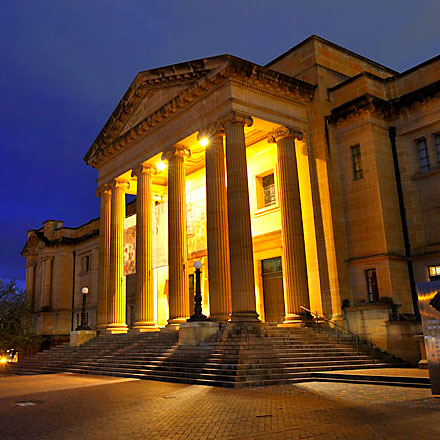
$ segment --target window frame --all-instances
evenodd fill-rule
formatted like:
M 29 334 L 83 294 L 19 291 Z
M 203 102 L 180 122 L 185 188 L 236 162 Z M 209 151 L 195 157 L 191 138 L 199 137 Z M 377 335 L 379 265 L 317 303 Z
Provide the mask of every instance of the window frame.
M 362 162 L 362 155 L 361 151 L 360 144 L 355 144 L 357 145 L 352 145 L 350 148 L 352 166 L 353 176 L 353 180 L 355 181 L 363 179 L 364 176 Z
M 416 155 L 417 155 L 418 165 L 418 172 L 423 173 L 427 173 L 432 170 L 431 169 L 431 165 L 430 161 L 428 143 L 426 137 L 422 137 L 415 139 Z M 421 149 L 420 150 L 419 146 L 423 143 L 425 148 Z M 420 153 L 424 150 L 425 154 L 423 157 Z M 423 162 L 425 159 L 427 163 L 423 164 Z
M 377 272 L 376 268 L 368 268 L 370 269 L 365 269 L 364 272 L 366 282 L 368 301 L 368 303 L 371 303 L 378 302 L 380 298 L 379 288 L 378 287 Z M 370 281 L 374 278 L 369 276 L 370 273 L 375 275 L 374 276 L 375 280 L 375 284 L 374 284 Z

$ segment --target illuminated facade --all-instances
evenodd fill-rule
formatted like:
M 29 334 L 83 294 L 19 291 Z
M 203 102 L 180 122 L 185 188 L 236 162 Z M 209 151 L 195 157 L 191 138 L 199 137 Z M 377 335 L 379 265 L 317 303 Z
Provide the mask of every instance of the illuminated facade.
M 269 322 L 295 326 L 303 320 L 301 305 L 345 323 L 353 330 L 373 338 L 381 347 L 404 357 L 418 345 L 412 337 L 419 329 L 414 303 L 416 282 L 440 276 L 440 217 L 438 211 L 440 188 L 440 59 L 433 59 L 401 74 L 313 35 L 264 67 L 229 55 L 198 60 L 139 73 L 84 158 L 87 164 L 98 170 L 98 195 L 101 199 L 100 218 L 74 231 L 49 221 L 40 231 L 31 231 L 24 252 L 28 263 L 26 290 L 36 313 L 39 334 L 67 334 L 71 327 L 72 289 L 76 292 L 73 304 L 74 316 L 78 311 L 81 286 L 91 286 L 91 325 L 104 332 L 153 331 L 164 326 L 177 326 L 189 317 L 193 287 L 193 262 L 202 261 L 204 313 L 216 321 Z M 73 274 L 73 253 L 89 269 Z M 136 195 L 136 201 L 126 206 L 126 195 Z

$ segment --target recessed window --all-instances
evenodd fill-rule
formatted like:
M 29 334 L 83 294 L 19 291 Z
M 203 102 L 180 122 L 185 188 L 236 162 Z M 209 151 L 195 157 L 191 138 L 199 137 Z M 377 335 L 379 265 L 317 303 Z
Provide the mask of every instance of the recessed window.
M 420 171 L 424 173 L 430 171 L 430 165 L 429 156 L 426 139 L 422 138 L 416 141 L 417 152 L 419 163 Z
M 86 255 L 81 258 L 81 263 L 82 271 L 83 273 L 88 272 L 91 270 L 91 257 L 90 255 Z
M 267 208 L 273 206 L 277 204 L 275 177 L 273 170 L 269 171 L 256 177 L 257 203 L 257 209 L 262 209 Z
M 434 137 L 434 142 L 436 153 L 437 165 L 439 165 L 440 163 L 440 134 L 436 134 Z
M 353 171 L 354 180 L 358 180 L 362 178 L 363 178 L 362 160 L 361 155 L 360 145 L 356 145 L 351 147 Z
M 270 206 L 276 204 L 275 186 L 274 175 L 273 173 L 262 178 L 263 191 L 264 195 L 264 205 L 265 207 Z
M 429 277 L 430 281 L 436 281 L 440 280 L 440 265 L 436 265 L 434 266 L 430 266 L 428 267 Z
M 365 274 L 367 286 L 368 300 L 370 302 L 375 302 L 379 301 L 379 293 L 377 280 L 376 269 L 367 269 L 369 270 L 365 270 Z

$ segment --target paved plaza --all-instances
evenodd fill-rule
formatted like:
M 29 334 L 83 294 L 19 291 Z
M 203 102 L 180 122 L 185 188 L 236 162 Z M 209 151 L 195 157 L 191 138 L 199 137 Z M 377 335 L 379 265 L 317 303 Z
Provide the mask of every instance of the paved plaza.
M 269 439 L 273 440 L 302 439 L 440 439 L 440 398 L 432 397 L 429 389 L 335 383 L 314 382 L 291 385 L 234 390 L 200 386 L 71 374 L 0 377 L 0 440 L 72 439 L 89 440 L 114 439 L 172 440 L 183 439 Z

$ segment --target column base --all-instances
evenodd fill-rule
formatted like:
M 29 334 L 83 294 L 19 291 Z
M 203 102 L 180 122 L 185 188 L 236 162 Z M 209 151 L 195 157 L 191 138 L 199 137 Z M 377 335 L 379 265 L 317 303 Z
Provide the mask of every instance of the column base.
M 228 315 L 211 315 L 208 317 L 208 321 L 219 322 L 225 322 L 229 321 L 230 317 L 229 313 Z
M 255 312 L 232 312 L 231 317 L 231 322 L 261 322 L 258 317 L 260 316 Z
M 114 334 L 127 333 L 128 329 L 127 325 L 125 324 L 110 324 L 106 327 L 104 332 L 107 334 Z
M 168 319 L 168 324 L 167 322 L 166 328 L 173 328 L 178 330 L 181 323 L 186 323 L 188 318 L 184 317 L 179 317 L 177 318 Z
M 158 331 L 159 327 L 153 322 L 146 322 L 140 321 L 142 322 L 135 322 L 133 327 L 130 330 L 130 332 L 140 333 L 145 332 L 149 332 Z
M 277 325 L 277 327 L 304 327 L 306 324 L 305 316 L 299 315 L 293 315 L 293 314 L 285 317 L 285 319 L 283 323 Z

